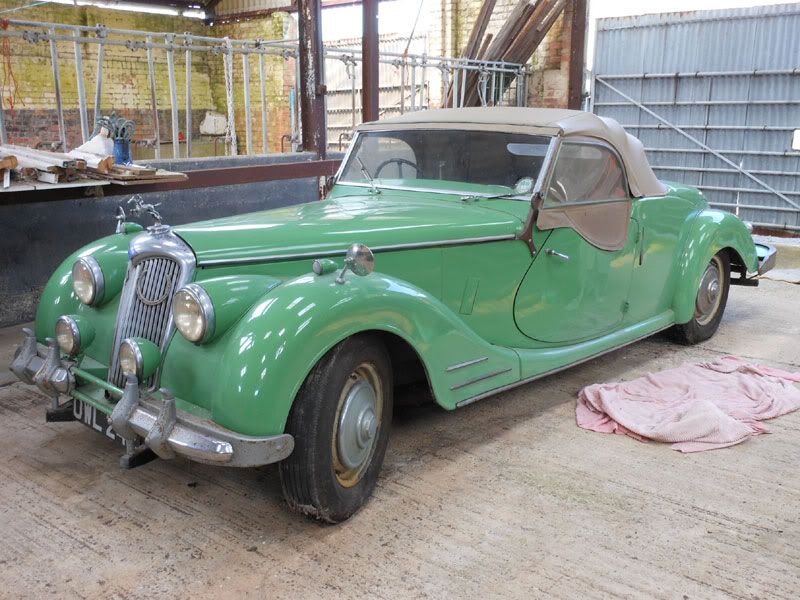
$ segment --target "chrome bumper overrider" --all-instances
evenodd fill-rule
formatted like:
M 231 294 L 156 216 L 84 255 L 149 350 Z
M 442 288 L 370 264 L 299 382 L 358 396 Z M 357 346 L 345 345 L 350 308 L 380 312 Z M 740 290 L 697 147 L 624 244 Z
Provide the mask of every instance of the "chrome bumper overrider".
M 211 421 L 176 409 L 175 399 L 167 390 L 162 390 L 162 400 L 141 395 L 136 377 L 129 377 L 123 391 L 99 380 L 95 381 L 120 397 L 115 405 L 106 405 L 92 401 L 97 409 L 108 414 L 114 431 L 126 440 L 130 447 L 145 445 L 162 458 L 181 456 L 199 462 L 224 466 L 247 467 L 265 465 L 283 460 L 290 455 L 294 447 L 294 438 L 287 434 L 265 437 L 246 436 L 224 428 Z M 36 386 L 52 398 L 54 408 L 58 408 L 58 396 L 62 394 L 89 401 L 76 386 L 76 375 L 81 379 L 95 379 L 69 363 L 62 362 L 56 340 L 48 338 L 48 347 L 38 345 L 33 332 L 26 327 L 24 340 L 18 347 L 10 370 L 23 382 Z
M 756 244 L 759 246 L 765 247 L 766 251 L 763 259 L 759 259 L 758 275 L 762 275 L 774 268 L 777 257 L 777 250 L 775 247 L 765 244 Z

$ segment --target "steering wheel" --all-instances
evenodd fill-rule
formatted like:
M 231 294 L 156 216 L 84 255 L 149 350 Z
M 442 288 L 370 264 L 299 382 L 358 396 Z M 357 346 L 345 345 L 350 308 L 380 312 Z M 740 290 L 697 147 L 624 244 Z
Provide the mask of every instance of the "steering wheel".
M 422 171 L 413 161 L 403 158 L 391 158 L 384 161 L 376 168 L 375 177 L 379 177 L 381 171 L 390 164 L 394 163 L 398 165 L 398 174 L 401 179 L 402 177 L 402 165 L 405 164 L 415 169 L 417 178 L 420 178 Z

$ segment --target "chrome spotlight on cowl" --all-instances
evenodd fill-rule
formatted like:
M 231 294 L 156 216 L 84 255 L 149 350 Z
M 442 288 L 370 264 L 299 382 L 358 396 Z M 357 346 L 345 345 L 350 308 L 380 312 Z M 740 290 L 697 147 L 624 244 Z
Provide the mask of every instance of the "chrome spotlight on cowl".
M 346 254 L 344 266 L 337 277 L 336 282 L 342 285 L 345 281 L 344 276 L 348 270 L 359 276 L 365 276 L 374 271 L 374 256 L 371 250 L 365 244 L 356 243 L 351 245 Z

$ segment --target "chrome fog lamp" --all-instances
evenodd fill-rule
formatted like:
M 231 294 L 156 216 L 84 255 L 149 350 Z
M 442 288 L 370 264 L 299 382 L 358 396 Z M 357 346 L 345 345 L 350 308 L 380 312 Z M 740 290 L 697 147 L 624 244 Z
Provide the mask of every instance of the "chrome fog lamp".
M 191 342 L 198 344 L 210 339 L 214 332 L 215 322 L 213 305 L 211 299 L 205 290 L 199 284 L 189 284 L 178 290 L 173 299 L 172 309 L 175 326 L 185 338 Z
M 148 378 L 154 373 L 160 362 L 160 352 L 157 346 L 148 340 L 140 338 L 127 338 L 122 341 L 120 346 L 118 355 L 120 368 L 125 376 L 135 375 L 140 382 Z
M 100 266 L 96 259 L 92 257 L 84 257 L 77 260 L 74 264 L 72 269 L 73 289 L 76 295 L 81 302 L 87 305 L 93 305 L 99 303 L 102 299 L 104 291 L 104 277 Z
M 68 315 L 64 315 L 58 318 L 55 328 L 56 338 L 61 351 L 68 356 L 75 356 L 80 352 L 83 345 L 81 331 L 77 321 L 74 317 Z M 86 344 L 92 343 L 89 339 Z

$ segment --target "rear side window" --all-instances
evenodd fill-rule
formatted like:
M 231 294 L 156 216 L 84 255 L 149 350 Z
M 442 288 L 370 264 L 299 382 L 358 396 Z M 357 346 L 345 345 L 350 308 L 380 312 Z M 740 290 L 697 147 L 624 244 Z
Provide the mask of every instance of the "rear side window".
M 551 206 L 584 201 L 620 200 L 628 198 L 627 186 L 623 170 L 616 155 L 609 149 L 601 145 L 577 142 L 565 142 L 561 145 L 544 204 Z

